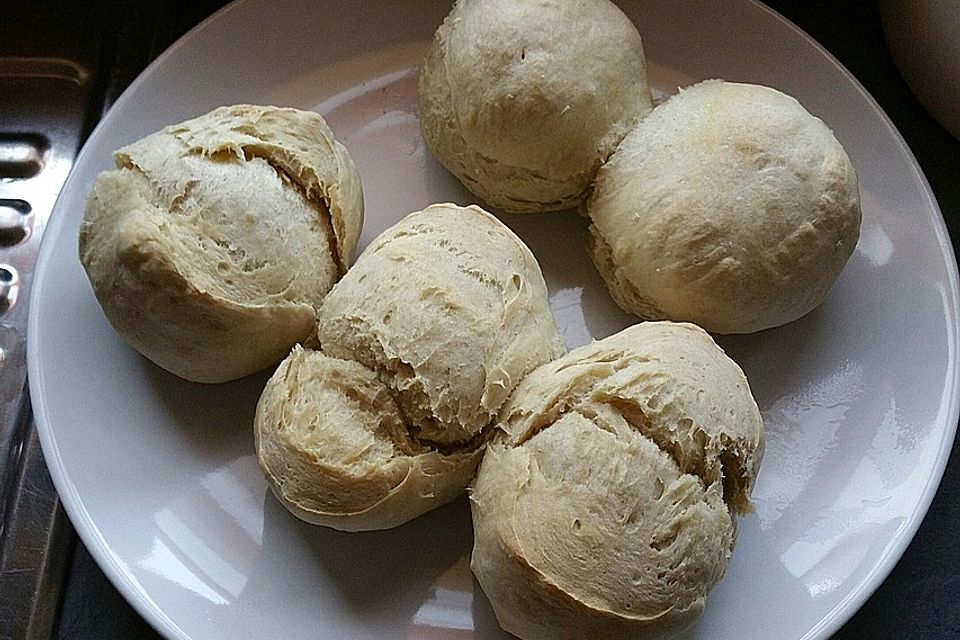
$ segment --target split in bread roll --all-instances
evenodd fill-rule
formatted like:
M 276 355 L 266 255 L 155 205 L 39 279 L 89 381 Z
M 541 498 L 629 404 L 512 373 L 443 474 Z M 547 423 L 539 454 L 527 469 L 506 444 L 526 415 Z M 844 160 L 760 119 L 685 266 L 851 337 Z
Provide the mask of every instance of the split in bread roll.
M 487 204 L 512 212 L 553 211 L 578 206 L 600 166 L 631 127 L 653 107 L 640 35 L 627 16 L 609 0 L 566 1 L 504 0 L 459 0 L 438 30 L 419 77 L 420 124 L 427 145 L 440 162 Z
M 503 628 L 524 640 L 572 638 L 669 638 L 690 624 L 703 611 L 705 598 L 724 573 L 735 543 L 738 515 L 752 509 L 750 495 L 762 454 L 762 420 L 744 375 L 703 330 L 691 324 L 648 321 L 576 350 L 531 372 L 515 390 L 501 412 L 500 433 L 490 441 L 470 495 L 475 533 L 472 567 Z
M 319 114 L 287 108 L 241 105 L 219 108 L 201 117 L 168 127 L 116 152 L 117 169 L 100 173 L 92 189 L 79 235 L 79 256 L 104 313 L 119 334 L 152 362 L 181 377 L 198 382 L 223 382 L 250 374 L 282 359 L 296 343 L 309 340 L 315 332 L 316 312 L 328 290 L 346 271 L 358 241 L 363 218 L 363 201 L 359 175 L 350 157 Z
M 274 492 L 292 513 L 306 521 L 345 530 L 381 529 L 396 526 L 458 496 L 473 477 L 494 420 L 505 399 L 527 372 L 563 353 L 562 343 L 549 309 L 546 286 L 534 255 L 509 229 L 481 208 L 439 204 L 411 214 L 376 238 L 326 298 L 319 314 L 318 336 L 322 352 L 295 349 L 267 384 L 257 408 L 255 427 L 259 460 Z
M 690 321 L 716 333 L 750 333 L 799 319 L 822 302 L 858 243 L 861 214 L 856 172 L 843 148 L 824 123 L 809 113 L 794 99 L 771 88 L 713 80 L 685 89 L 658 107 L 631 132 L 601 169 L 586 210 L 591 219 L 592 257 L 616 302 L 624 309 L 643 318 Z

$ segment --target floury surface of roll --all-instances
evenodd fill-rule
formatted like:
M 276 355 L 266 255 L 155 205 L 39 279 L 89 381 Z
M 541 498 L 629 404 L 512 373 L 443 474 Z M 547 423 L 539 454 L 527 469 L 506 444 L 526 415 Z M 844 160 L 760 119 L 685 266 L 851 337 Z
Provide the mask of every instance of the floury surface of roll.
M 440 162 L 489 205 L 512 212 L 554 211 L 578 206 L 600 166 L 631 127 L 651 109 L 652 104 L 640 34 L 628 18 L 610 0 L 459 0 L 438 30 L 421 70 L 419 82 L 420 125 L 427 145 Z
M 501 411 L 500 432 L 489 444 L 470 495 L 476 541 L 471 565 L 503 628 L 524 640 L 591 638 L 671 638 L 701 614 L 708 593 L 722 577 L 735 544 L 738 515 L 752 509 L 750 494 L 762 456 L 763 431 L 761 418 L 743 373 L 701 328 L 685 323 L 647 322 L 575 350 L 533 371 L 520 383 Z
M 496 414 L 512 390 L 529 371 L 563 353 L 563 346 L 548 305 L 547 292 L 540 268 L 530 251 L 506 226 L 479 208 L 440 204 L 410 215 L 375 239 L 326 298 L 319 314 L 318 331 L 321 352 L 297 349 L 286 359 L 268 383 L 258 406 L 255 425 L 259 460 L 275 493 L 294 514 L 309 522 L 346 530 L 383 529 L 402 523 L 459 495 L 474 475 Z
M 363 222 L 363 202 L 359 175 L 350 157 L 319 114 L 287 108 L 241 105 L 219 108 L 195 119 L 168 127 L 116 152 L 117 169 L 100 173 L 91 192 L 79 236 L 79 255 L 101 307 L 114 328 L 137 350 L 164 369 L 191 381 L 220 382 L 238 378 L 280 361 L 294 344 L 310 339 L 315 332 L 315 316 L 323 298 L 351 262 Z
M 591 219 L 592 257 L 619 306 L 643 318 L 689 321 L 717 333 L 748 333 L 784 324 L 805 315 L 824 300 L 858 242 L 861 215 L 857 176 L 847 154 L 829 129 L 792 98 L 769 87 L 712 80 L 684 89 L 654 110 L 625 139 L 601 170 L 586 210 Z

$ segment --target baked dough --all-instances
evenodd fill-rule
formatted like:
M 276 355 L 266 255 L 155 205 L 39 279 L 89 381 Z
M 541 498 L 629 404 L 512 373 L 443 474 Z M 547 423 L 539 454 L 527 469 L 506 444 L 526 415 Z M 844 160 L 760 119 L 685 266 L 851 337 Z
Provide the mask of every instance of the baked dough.
M 549 309 L 546 286 L 534 255 L 507 227 L 479 208 L 440 204 L 412 214 L 376 238 L 326 298 L 319 313 L 318 335 L 322 353 L 295 349 L 269 381 L 259 403 L 255 423 L 259 460 L 275 493 L 294 514 L 307 521 L 348 531 L 394 527 L 458 496 L 473 477 L 497 413 L 511 391 L 528 372 L 563 353 L 562 342 Z
M 297 346 L 268 382 L 258 404 L 255 422 L 256 446 L 260 461 L 274 494 L 289 511 L 307 522 L 355 532 L 394 527 L 457 497 L 473 478 L 484 447 L 466 445 L 444 453 L 412 437 L 389 387 L 379 380 L 376 372 L 352 360 L 343 360 Z
M 668 638 L 691 623 L 703 610 L 705 598 L 724 573 L 735 542 L 738 515 L 752 509 L 750 495 L 762 454 L 762 420 L 743 374 L 702 329 L 690 324 L 648 321 L 576 350 L 535 370 L 521 382 L 501 411 L 500 433 L 489 443 L 471 494 L 475 539 L 471 565 L 503 628 L 522 639 L 612 638 Z
M 861 214 L 856 172 L 843 148 L 823 122 L 808 113 L 796 100 L 771 88 L 713 80 L 683 90 L 658 107 L 629 134 L 600 171 L 587 210 L 591 219 L 592 257 L 619 306 L 643 318 L 691 321 L 718 333 L 748 333 L 787 323 L 809 312 L 823 301 L 857 244 Z
M 111 324 L 138 351 L 164 369 L 194 382 L 223 382 L 247 375 L 282 359 L 294 344 L 310 339 L 315 332 L 316 308 L 351 262 L 362 224 L 363 202 L 359 175 L 349 155 L 319 114 L 287 108 L 240 105 L 220 108 L 200 117 L 163 129 L 116 152 L 116 169 L 100 173 L 91 192 L 79 234 L 79 255 L 100 305 Z
M 631 21 L 609 0 L 566 1 L 502 0 L 459 0 L 438 30 L 419 77 L 420 124 L 427 145 L 441 163 L 471 191 L 492 206 L 512 212 L 534 212 L 566 209 L 579 204 L 600 166 L 631 127 L 652 108 L 641 38 Z

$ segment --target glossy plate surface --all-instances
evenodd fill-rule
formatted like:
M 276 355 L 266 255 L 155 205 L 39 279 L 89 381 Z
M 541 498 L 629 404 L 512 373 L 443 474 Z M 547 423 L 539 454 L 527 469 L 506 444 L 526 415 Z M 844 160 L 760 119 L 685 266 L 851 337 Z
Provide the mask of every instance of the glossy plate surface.
M 472 541 L 468 506 L 463 499 L 393 531 L 354 535 L 311 527 L 291 518 L 269 494 L 255 462 L 251 415 L 267 373 L 217 387 L 189 384 L 155 368 L 119 340 L 101 313 L 77 258 L 76 238 L 87 192 L 97 172 L 111 166 L 111 151 L 161 127 L 233 102 L 268 103 L 318 110 L 351 152 L 363 176 L 368 211 L 361 246 L 405 214 L 438 200 L 467 204 L 473 199 L 425 152 L 416 121 L 416 67 L 450 4 L 390 2 L 249 2 L 234 4 L 193 31 L 150 67 L 116 104 L 90 138 L 62 194 L 45 237 L 34 288 L 29 349 L 31 391 L 46 458 L 63 502 L 83 541 L 124 596 L 166 637 L 211 640 L 222 638 L 505 638 L 469 572 L 468 557 Z M 887 119 L 853 79 L 803 34 L 760 5 L 745 1 L 648 1 L 622 3 L 643 35 L 654 85 L 661 95 L 703 78 L 765 83 L 793 95 L 834 130 L 860 172 L 864 214 L 861 242 L 824 306 L 798 322 L 756 335 L 718 340 L 745 369 L 767 423 L 767 453 L 755 494 L 757 512 L 741 521 L 740 546 L 690 638 L 825 638 L 843 623 L 882 581 L 909 542 L 938 484 L 957 427 L 958 272 L 942 219 L 915 161 Z M 585 252 L 586 224 L 571 212 L 554 216 L 503 216 L 539 256 L 551 293 L 552 306 L 569 347 L 609 334 L 633 322 L 611 302 Z M 748 616 L 751 611 L 779 611 L 779 616 Z

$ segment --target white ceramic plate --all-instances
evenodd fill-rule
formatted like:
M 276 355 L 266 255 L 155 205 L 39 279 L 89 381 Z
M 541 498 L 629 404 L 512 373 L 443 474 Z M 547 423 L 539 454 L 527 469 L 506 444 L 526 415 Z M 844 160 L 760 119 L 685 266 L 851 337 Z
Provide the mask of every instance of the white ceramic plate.
M 368 214 L 361 245 L 405 214 L 436 201 L 473 200 L 423 149 L 416 117 L 416 67 L 449 6 L 446 2 L 334 2 L 250 1 L 231 6 L 186 36 L 145 72 L 116 104 L 90 138 L 64 190 L 44 239 L 34 290 L 29 345 L 31 391 L 44 452 L 64 504 L 84 543 L 119 590 L 148 621 L 169 638 L 435 638 L 504 637 L 468 568 L 471 528 L 465 499 L 387 533 L 347 534 L 307 526 L 289 516 L 268 493 L 254 458 L 251 415 L 266 373 L 220 387 L 185 383 L 147 363 L 116 336 L 101 314 L 76 256 L 76 238 L 87 192 L 97 172 L 111 165 L 111 151 L 161 127 L 232 102 L 274 103 L 318 110 L 351 151 L 363 176 Z M 811 40 L 771 12 L 749 1 L 648 1 L 624 4 L 644 38 L 655 87 L 663 93 L 708 76 L 763 83 L 791 93 L 835 130 L 860 173 L 864 215 L 861 243 L 823 307 L 796 323 L 752 336 L 720 340 L 745 369 L 767 422 L 767 454 L 755 494 L 757 512 L 742 521 L 739 547 L 691 638 L 825 638 L 840 626 L 882 581 L 913 536 L 939 481 L 957 425 L 958 273 L 942 220 L 918 166 L 891 124 L 857 83 Z M 569 347 L 614 332 L 632 322 L 612 304 L 584 252 L 585 223 L 575 215 L 503 217 L 529 244 L 543 265 L 555 313 Z

